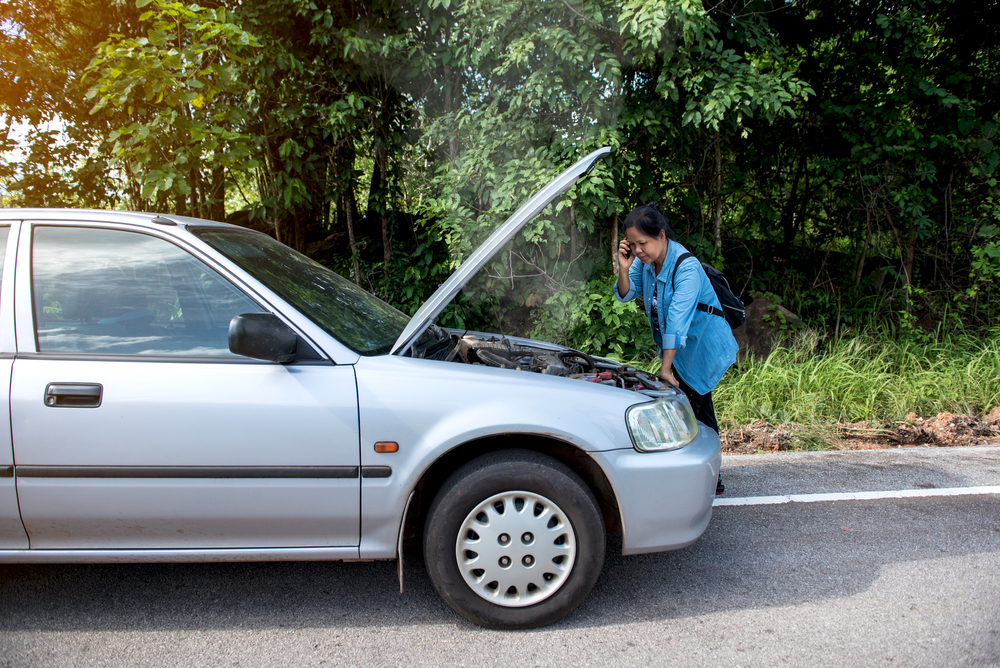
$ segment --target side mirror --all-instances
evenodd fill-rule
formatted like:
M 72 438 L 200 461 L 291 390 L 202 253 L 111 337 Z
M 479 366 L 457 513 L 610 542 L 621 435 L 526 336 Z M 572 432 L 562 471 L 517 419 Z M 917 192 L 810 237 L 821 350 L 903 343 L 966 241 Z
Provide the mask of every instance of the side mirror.
M 230 352 L 252 358 L 274 362 L 285 363 L 295 360 L 299 336 L 277 317 L 269 313 L 249 313 L 235 316 L 230 322 L 228 338 Z

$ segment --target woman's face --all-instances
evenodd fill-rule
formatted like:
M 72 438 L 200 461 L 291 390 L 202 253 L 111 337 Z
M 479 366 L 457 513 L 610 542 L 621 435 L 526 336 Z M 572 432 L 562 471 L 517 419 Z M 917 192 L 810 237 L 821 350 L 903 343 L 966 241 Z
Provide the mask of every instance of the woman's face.
M 626 238 L 632 251 L 635 255 L 644 265 L 654 261 L 662 262 L 665 258 L 668 246 L 668 242 L 665 232 L 661 230 L 658 237 L 651 237 L 644 234 L 635 227 L 631 227 L 626 229 Z

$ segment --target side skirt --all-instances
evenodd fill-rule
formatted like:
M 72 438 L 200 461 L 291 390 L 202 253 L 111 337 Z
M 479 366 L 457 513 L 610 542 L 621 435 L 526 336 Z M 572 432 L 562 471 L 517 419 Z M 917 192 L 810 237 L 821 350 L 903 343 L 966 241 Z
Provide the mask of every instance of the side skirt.
M 114 549 L 92 550 L 0 550 L 0 563 L 44 563 L 51 564 L 74 563 L 180 563 L 247 562 L 310 561 L 362 561 L 358 547 L 320 547 L 308 548 L 261 548 L 139 550 L 118 550 Z

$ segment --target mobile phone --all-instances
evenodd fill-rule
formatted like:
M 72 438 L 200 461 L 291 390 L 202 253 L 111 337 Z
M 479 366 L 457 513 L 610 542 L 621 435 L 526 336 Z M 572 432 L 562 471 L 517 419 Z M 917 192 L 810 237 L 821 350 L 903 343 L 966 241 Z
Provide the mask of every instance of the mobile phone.
M 625 252 L 625 257 L 626 259 L 630 257 L 632 253 L 631 249 L 632 248 L 628 247 Z

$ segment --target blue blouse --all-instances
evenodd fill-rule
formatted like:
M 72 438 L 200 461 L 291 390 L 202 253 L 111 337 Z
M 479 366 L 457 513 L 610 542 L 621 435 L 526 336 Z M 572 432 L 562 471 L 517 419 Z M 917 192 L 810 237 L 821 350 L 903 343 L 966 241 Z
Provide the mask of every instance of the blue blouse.
M 654 275 L 654 263 L 643 264 L 637 259 L 633 261 L 629 272 L 630 290 L 623 296 L 618 294 L 617 286 L 612 286 L 615 297 L 624 303 L 640 296 L 651 296 L 643 300 L 652 331 L 659 330 L 661 341 L 656 341 L 658 353 L 661 358 L 663 349 L 677 349 L 673 363 L 680 377 L 697 393 L 706 394 L 714 388 L 727 370 L 735 361 L 738 348 L 730 327 L 724 318 L 696 310 L 698 301 L 721 309 L 720 303 L 709 280 L 697 259 L 693 257 L 686 259 L 677 269 L 674 289 L 671 279 L 677 259 L 688 250 L 672 239 L 659 275 Z M 651 311 L 654 300 L 656 304 L 656 322 L 653 321 Z

